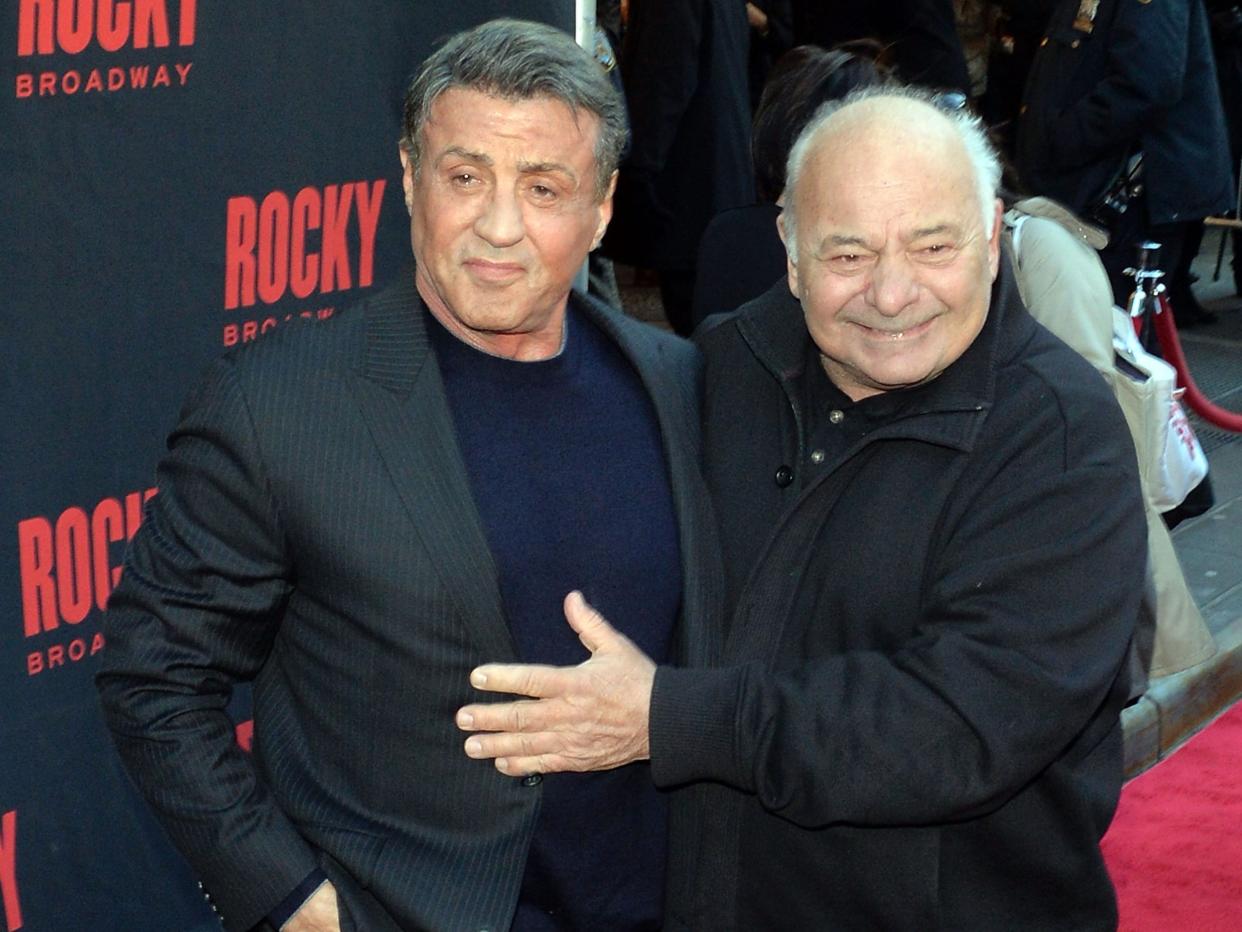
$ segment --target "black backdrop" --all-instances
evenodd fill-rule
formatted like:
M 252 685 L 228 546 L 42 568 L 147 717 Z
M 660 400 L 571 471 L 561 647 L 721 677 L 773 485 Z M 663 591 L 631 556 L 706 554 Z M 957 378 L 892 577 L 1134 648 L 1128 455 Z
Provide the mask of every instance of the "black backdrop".
M 324 317 L 395 275 L 409 250 L 396 149 L 402 86 L 438 38 L 493 16 L 511 14 L 573 28 L 575 0 L 383 0 L 305 4 L 179 0 L 6 0 L 0 10 L 0 244 L 0 286 L 8 296 L 0 320 L 0 932 L 93 929 L 161 932 L 219 928 L 189 874 L 133 792 L 103 731 L 92 682 L 101 645 L 99 613 L 111 589 L 182 397 L 208 360 L 227 346 L 300 316 Z

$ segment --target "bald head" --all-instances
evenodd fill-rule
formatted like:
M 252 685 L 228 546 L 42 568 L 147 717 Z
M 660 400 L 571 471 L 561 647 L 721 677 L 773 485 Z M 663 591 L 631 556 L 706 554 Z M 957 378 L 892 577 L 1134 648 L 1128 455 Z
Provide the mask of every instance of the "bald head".
M 978 118 L 965 111 L 946 112 L 937 107 L 932 96 L 915 88 L 879 87 L 860 90 L 839 101 L 826 103 L 800 134 L 789 154 L 783 223 L 790 260 L 796 261 L 798 187 L 809 164 L 841 154 L 871 168 L 876 180 L 883 183 L 883 166 L 898 162 L 914 163 L 931 176 L 948 178 L 962 172 L 969 174 L 969 188 L 975 192 L 985 235 L 990 237 L 995 219 L 995 203 L 1001 172 L 999 161 Z

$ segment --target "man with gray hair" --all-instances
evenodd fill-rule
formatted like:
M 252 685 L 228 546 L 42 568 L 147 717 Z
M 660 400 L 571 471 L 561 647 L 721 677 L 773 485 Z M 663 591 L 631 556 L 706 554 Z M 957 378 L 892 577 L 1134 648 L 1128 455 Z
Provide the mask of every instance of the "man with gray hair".
M 568 617 L 594 656 L 575 670 L 486 665 L 472 674 L 476 687 L 537 697 L 536 703 L 472 704 L 461 711 L 468 755 L 493 758 L 504 773 L 581 769 L 649 758 L 656 783 L 683 789 L 697 820 L 696 849 L 673 851 L 669 929 L 1079 930 L 1115 928 L 1117 907 L 1098 844 L 1113 814 L 1122 781 L 1120 711 L 1128 693 L 1124 670 L 1142 588 L 1145 528 L 1133 449 L 1120 411 L 1099 375 L 1026 313 L 1001 254 L 996 160 L 973 117 L 946 113 L 912 91 L 866 90 L 818 114 L 791 151 L 783 229 L 789 280 L 698 334 L 707 361 L 704 437 L 708 479 L 722 530 L 731 621 L 720 662 L 709 670 L 655 664 L 574 595 Z
M 106 615 L 107 644 L 98 681 L 107 719 L 124 761 L 231 932 L 269 926 L 289 931 L 656 929 L 661 925 L 668 812 L 644 762 L 596 774 L 510 775 L 462 755 L 453 712 L 473 697 L 466 674 L 487 659 L 568 665 L 589 655 L 559 616 L 564 593 L 583 588 L 645 652 L 663 662 L 703 663 L 704 625 L 721 593 L 717 544 L 698 462 L 698 355 L 690 345 L 571 293 L 571 282 L 606 229 L 625 124 L 621 100 L 591 56 L 550 26 L 500 20 L 455 36 L 429 58 L 407 92 L 400 156 L 415 265 L 390 288 L 325 323 L 284 329 L 218 361 L 187 405 L 159 473 L 159 486 Z M 254 678 L 254 757 L 235 747 L 225 708 L 235 682 Z

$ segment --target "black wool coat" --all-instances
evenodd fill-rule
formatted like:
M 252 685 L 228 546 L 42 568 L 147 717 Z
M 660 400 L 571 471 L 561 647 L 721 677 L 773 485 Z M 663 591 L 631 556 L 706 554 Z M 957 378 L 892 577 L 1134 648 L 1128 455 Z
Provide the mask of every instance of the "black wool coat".
M 670 929 L 1081 930 L 1115 927 L 1115 901 L 1098 845 L 1112 817 L 1122 783 L 1120 711 L 1128 689 L 1122 666 L 1135 625 L 1145 563 L 1145 527 L 1133 448 L 1121 414 L 1103 381 L 1085 362 L 1028 316 L 1004 268 L 983 330 L 965 354 L 930 384 L 906 393 L 895 414 L 804 488 L 774 482 L 778 469 L 801 463 L 801 375 L 808 339 L 800 308 L 783 283 L 698 335 L 706 360 L 704 443 L 708 483 L 722 528 L 730 604 L 737 605 L 719 670 L 660 669 L 651 707 L 651 758 L 656 782 L 697 795 L 699 845 L 673 854 Z

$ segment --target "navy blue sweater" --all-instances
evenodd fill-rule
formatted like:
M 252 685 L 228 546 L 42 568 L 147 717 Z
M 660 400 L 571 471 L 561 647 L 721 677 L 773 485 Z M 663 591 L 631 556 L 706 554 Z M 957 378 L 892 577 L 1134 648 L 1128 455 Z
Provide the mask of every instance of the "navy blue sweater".
M 680 555 L 672 496 L 655 410 L 636 372 L 613 343 L 588 320 L 570 310 L 564 350 L 553 359 L 523 363 L 482 353 L 452 336 L 429 313 L 427 327 L 438 360 L 471 488 L 498 570 L 503 606 L 520 659 L 529 662 L 563 665 L 582 662 L 589 655 L 563 617 L 562 600 L 571 589 L 581 589 L 586 598 L 657 663 L 667 661 L 681 598 Z M 602 773 L 546 775 L 541 809 L 528 860 L 513 929 L 522 932 L 558 929 L 659 929 L 666 845 L 666 807 L 644 763 Z

